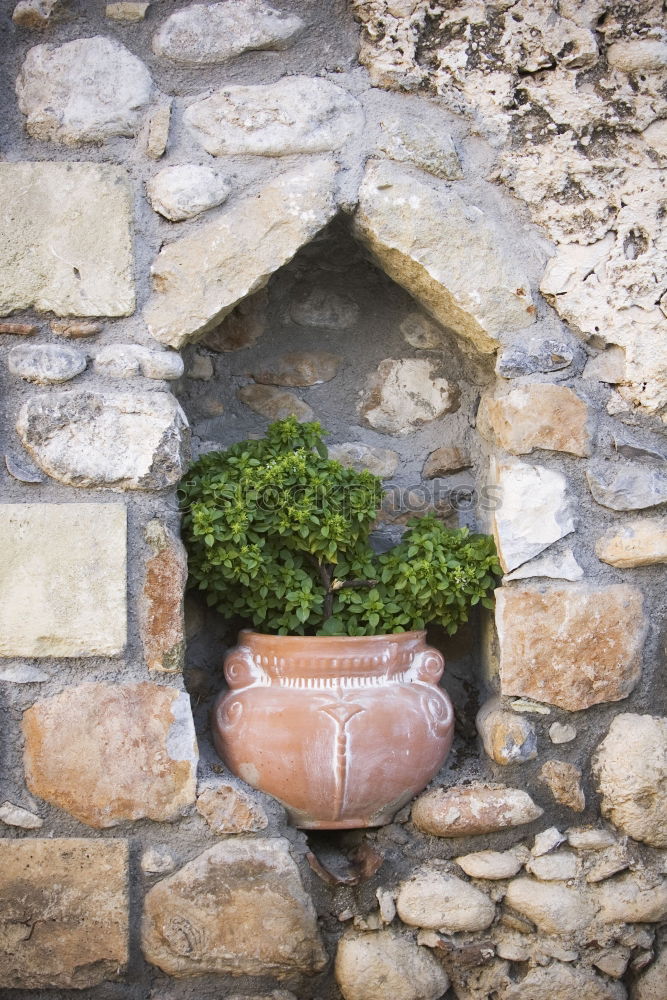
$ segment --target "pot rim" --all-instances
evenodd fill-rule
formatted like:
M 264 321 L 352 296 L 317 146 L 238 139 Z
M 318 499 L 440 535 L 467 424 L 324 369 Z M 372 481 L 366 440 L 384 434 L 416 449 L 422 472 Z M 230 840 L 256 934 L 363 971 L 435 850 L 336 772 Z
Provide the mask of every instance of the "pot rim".
M 427 633 L 426 629 L 414 630 L 398 633 L 385 633 L 374 635 L 351 636 L 343 635 L 321 636 L 312 636 L 289 633 L 285 635 L 263 633 L 251 628 L 242 628 L 238 634 L 239 640 L 244 636 L 257 636 L 263 639 L 269 639 L 273 642 L 279 642 L 284 639 L 290 642 L 301 641 L 310 643 L 323 641 L 330 642 L 334 640 L 338 642 L 369 642 L 373 641 L 384 642 L 389 641 L 393 642 L 411 639 L 425 638 Z

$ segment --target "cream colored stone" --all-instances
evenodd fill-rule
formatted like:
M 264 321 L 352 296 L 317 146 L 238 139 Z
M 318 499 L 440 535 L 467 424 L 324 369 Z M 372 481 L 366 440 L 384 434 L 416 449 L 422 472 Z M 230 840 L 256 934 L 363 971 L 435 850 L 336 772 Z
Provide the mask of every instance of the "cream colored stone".
M 167 845 L 163 844 L 148 848 L 142 855 L 140 864 L 142 872 L 149 875 L 160 874 L 164 874 L 173 871 L 176 866 L 176 861 L 174 855 Z
M 154 210 L 170 221 L 183 221 L 194 217 L 223 203 L 231 192 L 231 185 L 227 178 L 221 176 L 209 166 L 185 163 L 165 167 L 147 181 L 146 186 L 148 198 Z
M 501 588 L 496 591 L 496 620 L 500 649 L 500 670 L 501 694 L 529 697 L 573 712 L 595 704 L 625 699 L 637 684 L 641 671 L 641 657 L 646 631 L 641 594 L 637 588 L 624 584 L 602 586 L 572 584 L 548 589 L 524 587 Z
M 0 841 L 0 986 L 6 989 L 42 990 L 54 987 L 67 990 L 92 987 L 121 975 L 128 960 L 128 846 L 126 840 L 56 839 L 26 838 Z
M 126 170 L 105 164 L 52 162 L 2 162 L 0 166 L 0 214 L 3 221 L 0 234 L 0 268 L 4 276 L 0 292 L 0 315 L 34 307 L 40 312 L 52 312 L 59 316 L 122 316 L 131 314 L 135 306 L 131 233 L 131 202 Z
M 266 385 L 250 384 L 240 388 L 237 393 L 238 399 L 257 413 L 272 421 L 283 419 L 293 415 L 300 421 L 309 421 L 314 419 L 314 412 L 307 403 L 289 391 Z
M 545 967 L 530 969 L 525 977 L 511 986 L 503 996 L 503 1000 L 580 1000 L 584 997 L 588 1000 L 626 1000 L 627 995 L 623 986 L 619 983 L 613 983 L 584 967 L 573 967 L 557 961 Z
M 13 22 L 21 27 L 32 29 L 42 29 L 46 27 L 64 13 L 65 5 L 62 0 L 19 0 L 14 9 L 12 15 Z
M 545 578 L 575 582 L 582 580 L 584 576 L 584 571 L 577 561 L 571 549 L 566 549 L 559 553 L 553 553 L 548 550 L 527 562 L 503 577 L 503 583 L 514 580 L 536 578 Z
M 498 398 L 486 397 L 483 403 L 485 416 L 500 447 L 511 454 L 520 455 L 528 454 L 537 449 L 551 450 L 568 453 L 583 457 L 590 455 L 591 451 L 590 435 L 587 427 L 588 406 L 572 389 L 557 385 L 537 383 L 523 385 Z
M 283 50 L 290 46 L 304 27 L 304 22 L 297 16 L 282 12 L 258 0 L 233 0 L 233 2 L 206 4 L 192 4 L 172 14 L 163 23 L 152 40 L 155 54 L 185 66 L 203 66 L 220 64 L 247 51 L 267 50 Z
M 585 858 L 586 863 L 585 876 L 587 883 L 593 883 L 602 881 L 628 868 L 632 861 L 631 855 L 624 844 L 620 844 L 602 850 L 596 851 Z
M 602 561 L 619 568 L 630 568 L 667 562 L 667 517 L 659 518 L 638 518 L 623 522 L 617 526 L 613 526 L 596 542 L 595 549 L 597 555 Z
M 505 899 L 506 904 L 533 922 L 541 932 L 546 934 L 563 935 L 585 930 L 594 920 L 597 908 L 584 891 L 564 884 L 538 881 L 531 878 L 521 877 L 510 882 L 507 888 Z
M 467 875 L 473 878 L 489 879 L 493 880 L 509 878 L 517 874 L 522 866 L 522 862 L 513 850 L 503 852 L 491 850 L 485 850 L 458 857 L 454 859 Z
M 616 843 L 616 839 L 610 831 L 600 828 L 588 827 L 590 828 L 571 828 L 566 831 L 568 844 L 575 849 L 585 851 L 595 851 L 604 849 L 609 847 L 613 847 Z
M 152 266 L 153 292 L 144 312 L 150 333 L 162 343 L 180 347 L 212 330 L 247 296 L 263 288 L 272 274 L 284 264 L 328 222 L 336 210 L 333 190 L 335 167 L 332 161 L 319 159 L 309 161 L 267 183 L 258 193 L 239 200 L 233 206 L 202 225 L 194 232 L 170 243 L 162 249 Z
M 559 831 L 557 827 L 550 827 L 535 835 L 534 842 L 531 852 L 532 857 L 540 857 L 552 851 L 566 840 L 566 836 Z
M 126 510 L 124 505 L 111 503 L 53 504 L 0 504 L 0 549 L 3 554 L 0 570 L 0 656 L 44 657 L 114 656 L 122 651 L 126 641 Z
M 488 756 L 498 764 L 503 765 L 514 763 L 520 763 L 533 759 L 537 756 L 537 740 L 534 726 L 528 720 L 505 708 L 500 698 L 492 698 L 482 705 L 476 716 L 476 727 Z
M 557 744 L 567 743 L 573 741 L 577 735 L 577 730 L 575 726 L 567 723 L 566 724 L 555 722 L 549 727 L 549 737 L 552 743 Z
M 645 38 L 614 42 L 607 50 L 607 59 L 611 66 L 629 73 L 642 71 L 649 72 L 662 70 L 667 68 L 667 42 L 657 39 Z
M 248 86 L 229 86 L 189 105 L 184 112 L 184 123 L 194 140 L 213 156 L 238 155 L 280 156 L 301 153 L 321 153 L 336 149 L 363 129 L 364 116 L 360 105 L 349 93 L 325 79 L 297 75 L 284 77 L 276 83 Z
M 213 832 L 224 835 L 257 832 L 267 828 L 268 821 L 265 811 L 257 799 L 240 786 L 226 782 L 207 783 L 199 792 L 196 803 L 197 811 L 202 815 Z
M 288 840 L 236 838 L 224 841 L 200 854 L 179 870 L 150 889 L 145 898 L 142 926 L 142 947 L 146 960 L 175 977 L 207 974 L 257 975 L 281 978 L 298 973 L 313 973 L 322 969 L 327 960 L 318 932 L 314 908 L 302 885 L 297 867 L 290 853 Z
M 461 165 L 450 132 L 450 122 L 447 115 L 438 107 L 422 99 L 402 94 L 388 94 L 380 90 L 373 89 L 364 93 L 362 102 L 368 118 L 377 120 L 380 126 L 376 146 L 379 152 L 398 162 L 409 163 L 442 179 L 455 180 L 462 178 Z
M 661 922 L 667 917 L 667 878 L 648 877 L 639 872 L 625 874 L 592 887 L 591 891 L 594 899 L 599 908 L 599 920 L 604 923 Z
M 543 810 L 535 804 L 527 793 L 519 789 L 500 786 L 488 786 L 478 782 L 473 784 L 448 789 L 438 788 L 427 792 L 418 797 L 412 808 L 412 821 L 417 828 L 426 833 L 442 837 L 470 836 L 492 832 L 529 823 L 541 816 Z
M 557 471 L 516 461 L 492 466 L 492 478 L 498 490 L 499 503 L 493 513 L 493 531 L 501 565 L 506 573 L 513 570 L 532 559 L 554 542 L 571 533 L 575 527 L 569 498 L 567 481 L 564 475 Z
M 32 344 L 28 346 L 20 345 L 9 350 L 7 367 L 11 373 L 36 384 L 59 384 L 70 380 L 86 369 L 87 357 L 82 351 L 64 345 L 42 344 Z
M 160 159 L 164 154 L 167 147 L 171 122 L 172 102 L 170 98 L 155 107 L 146 115 L 146 122 L 142 137 L 144 150 L 147 156 L 154 160 Z
M 344 1000 L 405 1000 L 439 1000 L 449 987 L 449 980 L 441 964 L 426 948 L 420 947 L 411 939 L 391 930 L 385 930 L 374 933 L 348 934 L 342 938 L 337 949 L 335 968 L 336 979 Z
M 152 91 L 151 76 L 143 63 L 118 41 L 99 36 L 76 39 L 59 46 L 39 45 L 29 50 L 16 83 L 16 90 L 19 108 L 26 117 L 26 129 L 32 138 L 62 142 L 71 145 L 83 142 L 103 142 L 115 136 L 133 137 L 138 131 L 141 113 L 148 105 Z
M 437 930 L 449 934 L 467 931 L 472 932 L 486 929 L 495 919 L 495 906 L 486 894 L 471 884 L 453 875 L 425 866 L 415 872 L 411 879 L 401 884 L 396 901 L 397 912 L 401 920 L 408 925 Z
M 399 461 L 399 454 L 393 450 L 373 447 L 357 442 L 346 442 L 341 444 L 333 445 L 328 448 L 329 457 L 334 460 L 339 461 L 343 466 L 353 468 L 359 471 L 366 469 L 372 473 L 384 479 L 391 479 L 398 467 Z
M 172 381 L 182 377 L 184 370 L 183 360 L 177 352 L 171 351 L 154 350 L 135 344 L 112 343 L 98 349 L 95 354 L 94 369 L 98 374 L 113 378 L 129 378 L 141 375 L 148 378 Z
M 549 788 L 556 802 L 571 809 L 576 812 L 582 812 L 586 805 L 584 793 L 581 786 L 582 772 L 573 764 L 557 760 L 550 760 L 544 763 L 539 773 L 539 780 L 545 783 Z
M 594 771 L 602 797 L 601 806 L 602 814 L 621 830 L 633 838 L 659 848 L 667 848 L 667 719 L 649 715 L 624 713 L 615 717 L 605 738 L 599 746 L 594 763 Z
M 584 378 L 597 380 L 608 384 L 615 385 L 623 382 L 625 378 L 626 364 L 625 351 L 622 347 L 611 345 L 602 352 L 588 360 L 582 373 Z
M 125 2 L 107 3 L 105 9 L 105 15 L 108 19 L 124 23 L 134 23 L 142 21 L 145 17 L 150 6 L 150 2 L 132 2 L 132 0 L 123 0 Z
M 194 803 L 198 750 L 188 696 L 177 689 L 145 683 L 130 684 L 87 683 L 68 688 L 60 694 L 38 701 L 23 714 L 26 781 L 32 793 L 66 811 L 88 825 L 97 828 L 113 827 L 124 821 L 146 818 L 158 821 L 172 821 L 178 818 Z
M 390 278 L 406 289 L 436 319 L 482 353 L 493 352 L 498 345 L 498 335 L 508 330 L 524 328 L 534 322 L 535 312 L 527 280 L 492 222 L 479 208 L 465 203 L 444 183 L 389 161 L 370 161 L 359 194 L 359 208 L 354 221 L 355 232 Z
M 614 978 L 619 978 L 624 975 L 628 965 L 629 960 L 632 954 L 630 948 L 622 946 L 608 948 L 598 952 L 593 961 L 593 965 L 598 969 L 608 975 Z
M 563 851 L 555 851 L 555 852 L 532 858 L 526 865 L 527 872 L 541 881 L 566 881 L 572 879 L 577 875 L 579 866 L 576 855 Z
M 437 367 L 429 359 L 383 359 L 367 381 L 359 410 L 362 421 L 378 432 L 402 437 L 415 432 L 420 426 L 458 408 L 460 395 L 456 384 L 437 376 Z
M 430 453 L 422 469 L 422 476 L 427 479 L 437 478 L 447 474 L 469 468 L 472 464 L 472 460 L 467 450 L 457 447 L 441 447 Z
M 18 827 L 24 829 L 40 829 L 43 825 L 43 820 L 37 815 L 6 800 L 0 807 L 0 822 L 10 826 Z
M 166 392 L 95 393 L 84 391 L 33 396 L 18 411 L 17 432 L 24 446 L 40 469 L 56 480 L 72 486 L 105 486 L 121 489 L 161 489 L 173 485 L 181 478 L 188 461 L 189 431 L 185 415 L 173 395 Z
M 632 1000 L 667 1000 L 667 947 L 663 946 L 650 966 L 635 981 L 631 994 Z

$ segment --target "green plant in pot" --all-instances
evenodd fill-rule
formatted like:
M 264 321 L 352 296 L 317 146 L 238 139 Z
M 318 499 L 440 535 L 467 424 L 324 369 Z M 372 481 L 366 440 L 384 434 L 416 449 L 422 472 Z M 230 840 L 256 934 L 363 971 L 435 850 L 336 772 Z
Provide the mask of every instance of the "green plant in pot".
M 492 538 L 447 528 L 434 515 L 411 519 L 400 543 L 382 554 L 375 551 L 369 540 L 383 496 L 381 481 L 370 473 L 346 468 L 328 457 L 320 425 L 288 419 L 271 424 L 264 439 L 240 442 L 223 452 L 207 453 L 192 466 L 181 485 L 184 537 L 189 552 L 190 586 L 205 593 L 208 604 L 227 617 L 239 617 L 248 623 L 224 663 L 230 690 L 219 697 L 212 717 L 217 750 L 235 775 L 281 800 L 298 826 L 315 829 L 382 825 L 438 772 L 451 746 L 454 714 L 447 693 L 438 686 L 445 662 L 439 652 L 425 644 L 425 625 L 436 622 L 453 634 L 477 602 L 488 607 L 499 568 Z

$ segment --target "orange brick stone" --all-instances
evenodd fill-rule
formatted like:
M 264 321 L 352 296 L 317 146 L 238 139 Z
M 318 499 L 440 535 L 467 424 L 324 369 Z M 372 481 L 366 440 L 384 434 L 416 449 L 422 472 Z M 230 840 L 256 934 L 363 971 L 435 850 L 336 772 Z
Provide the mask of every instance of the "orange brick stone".
M 141 632 L 146 664 L 150 670 L 177 672 L 182 669 L 185 644 L 184 623 L 184 591 L 187 578 L 187 557 L 183 544 L 157 520 L 152 520 L 146 528 L 146 537 L 155 554 L 147 561 L 141 603 Z
M 488 398 L 482 402 L 482 424 L 487 423 L 501 447 L 511 454 L 520 455 L 531 453 L 535 449 L 540 449 L 564 452 L 583 457 L 590 455 L 590 436 L 587 428 L 588 406 L 573 390 L 562 386 L 541 383 L 520 386 L 499 399 Z

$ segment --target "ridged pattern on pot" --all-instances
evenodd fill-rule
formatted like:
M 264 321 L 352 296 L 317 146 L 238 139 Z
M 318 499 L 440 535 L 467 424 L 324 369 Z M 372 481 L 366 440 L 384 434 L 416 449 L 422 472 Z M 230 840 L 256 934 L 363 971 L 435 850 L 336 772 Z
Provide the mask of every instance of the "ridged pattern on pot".
M 213 726 L 217 749 L 231 770 L 245 781 L 281 800 L 298 826 L 326 828 L 383 824 L 435 775 L 451 745 L 454 715 L 447 695 L 436 685 L 444 667 L 441 654 L 425 645 L 423 633 L 357 638 L 274 637 L 243 631 L 240 645 L 230 652 L 224 665 L 231 692 L 220 697 L 214 712 Z M 275 725 L 276 716 L 279 712 L 282 726 Z

